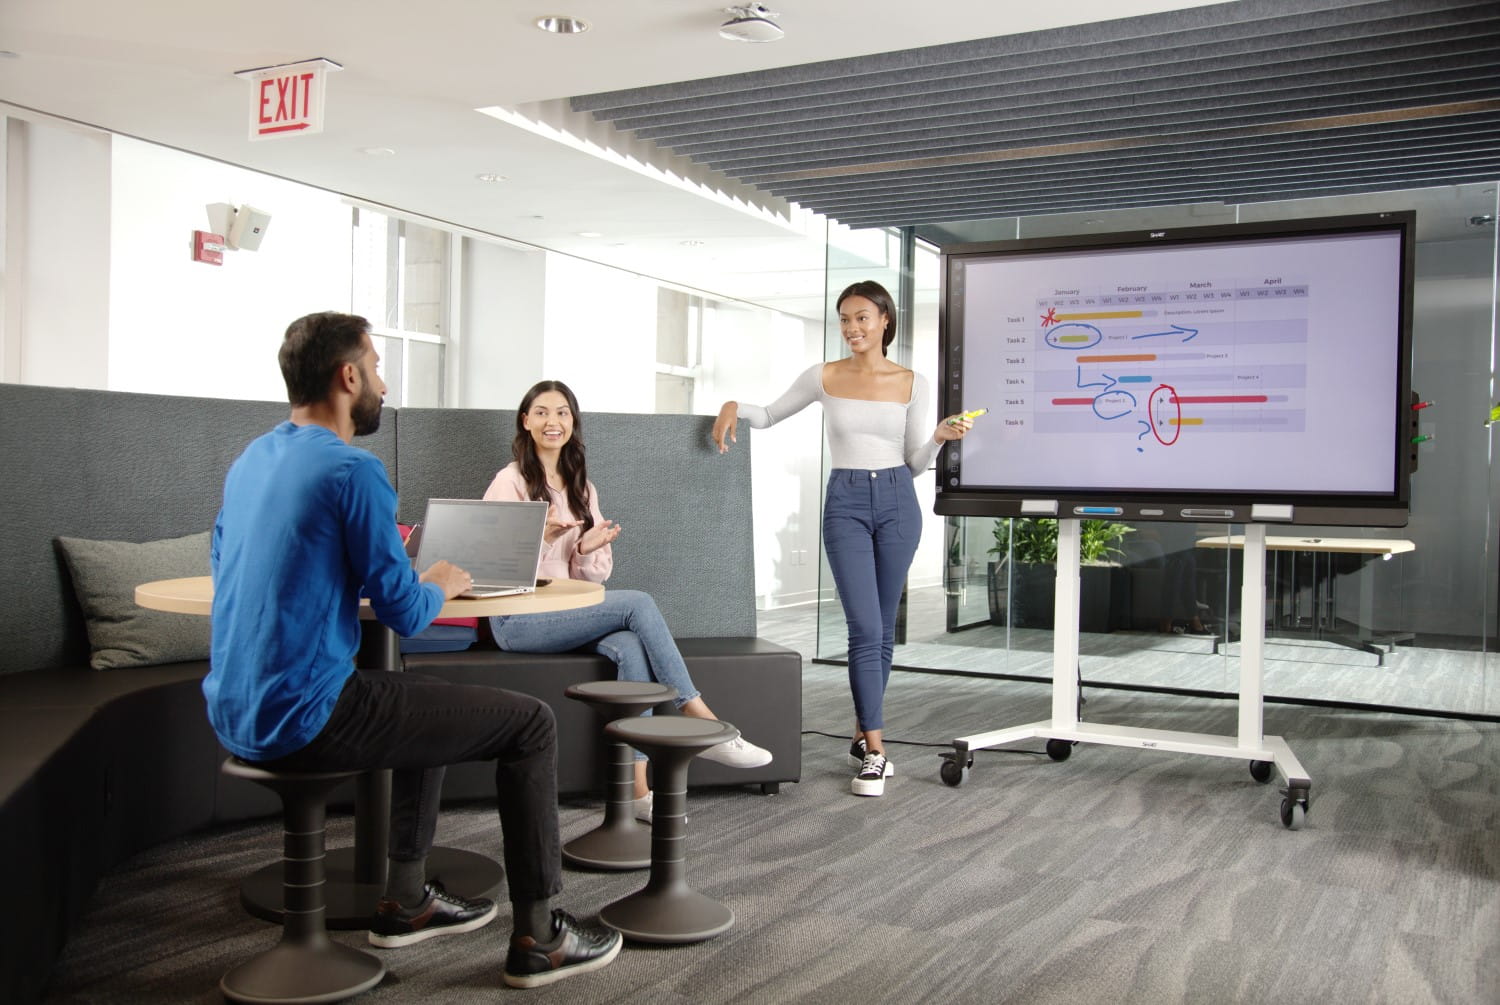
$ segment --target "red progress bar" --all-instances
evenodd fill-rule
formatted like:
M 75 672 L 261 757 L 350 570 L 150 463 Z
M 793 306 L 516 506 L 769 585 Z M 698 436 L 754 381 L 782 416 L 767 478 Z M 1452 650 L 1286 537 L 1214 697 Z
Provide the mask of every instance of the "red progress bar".
M 1057 398 L 1051 399 L 1051 404 L 1056 405 L 1093 405 L 1094 399 L 1090 397 L 1083 398 Z
M 1242 403 L 1266 403 L 1269 398 L 1265 395 L 1220 395 L 1182 396 L 1178 395 L 1170 399 L 1173 403 L 1180 404 Z

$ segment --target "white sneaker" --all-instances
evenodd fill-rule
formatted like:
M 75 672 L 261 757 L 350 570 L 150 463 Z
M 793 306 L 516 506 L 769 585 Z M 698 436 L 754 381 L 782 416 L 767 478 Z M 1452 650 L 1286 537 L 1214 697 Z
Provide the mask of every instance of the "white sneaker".
M 865 757 L 860 772 L 851 781 L 851 791 L 857 796 L 883 796 L 885 779 L 893 774 L 893 768 L 881 752 L 868 752 Z
M 704 750 L 699 756 L 712 761 L 736 768 L 755 768 L 771 763 L 773 756 L 770 752 L 746 741 L 741 736 Z

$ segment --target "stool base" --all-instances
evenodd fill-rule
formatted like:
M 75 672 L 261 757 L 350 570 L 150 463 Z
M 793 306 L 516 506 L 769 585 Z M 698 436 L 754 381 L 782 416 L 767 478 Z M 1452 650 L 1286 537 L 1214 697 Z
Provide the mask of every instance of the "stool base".
M 565 862 L 578 867 L 605 870 L 634 870 L 650 866 L 651 834 L 650 827 L 631 818 L 613 823 L 607 821 L 591 831 L 566 843 L 561 852 Z
M 285 942 L 233 968 L 222 977 L 219 987 L 224 996 L 233 1001 L 261 1005 L 265 1003 L 314 1003 L 339 1001 L 364 992 L 379 983 L 387 972 L 384 963 L 370 954 L 325 939 L 318 945 L 309 946 Z
M 327 852 L 324 865 L 326 880 L 324 891 L 326 928 L 330 930 L 362 930 L 368 928 L 384 890 L 383 883 L 361 883 L 356 880 L 354 848 L 339 848 Z M 466 898 L 496 898 L 503 878 L 503 868 L 495 859 L 465 850 L 438 846 L 430 850 L 427 864 L 428 878 L 439 877 L 449 891 Z M 241 903 L 250 915 L 275 924 L 282 924 L 283 890 L 283 862 L 277 861 L 263 867 L 246 878 L 240 888 Z
M 686 887 L 670 891 L 654 891 L 648 888 L 610 904 L 600 911 L 599 919 L 633 941 L 664 943 L 683 943 L 701 941 L 717 936 L 733 926 L 734 911 L 719 902 Z

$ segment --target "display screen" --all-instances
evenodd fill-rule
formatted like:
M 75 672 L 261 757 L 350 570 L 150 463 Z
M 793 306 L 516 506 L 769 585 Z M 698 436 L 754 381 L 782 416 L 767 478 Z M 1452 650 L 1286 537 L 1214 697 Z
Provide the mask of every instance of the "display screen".
M 943 249 L 943 414 L 986 408 L 969 435 L 940 455 L 938 512 L 996 515 L 1042 512 L 1056 500 L 1055 515 L 1244 521 L 1258 504 L 1265 518 L 1299 523 L 1404 525 L 1411 449 L 1409 373 L 1412 213 L 1391 214 L 961 246 Z

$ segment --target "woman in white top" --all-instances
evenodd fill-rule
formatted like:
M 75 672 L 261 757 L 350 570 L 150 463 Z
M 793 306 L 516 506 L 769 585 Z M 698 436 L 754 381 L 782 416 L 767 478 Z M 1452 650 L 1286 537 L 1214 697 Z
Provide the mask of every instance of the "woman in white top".
M 612 572 L 612 543 L 622 531 L 618 524 L 602 517 L 594 484 L 588 479 L 581 418 L 575 394 L 560 381 L 541 381 L 528 391 L 518 406 L 512 463 L 498 472 L 483 497 L 490 500 L 538 500 L 550 503 L 538 576 L 604 582 Z M 614 662 L 620 680 L 657 681 L 677 690 L 676 706 L 683 714 L 708 719 L 716 718 L 691 680 L 688 669 L 654 600 L 642 591 L 608 590 L 601 604 L 569 611 L 491 617 L 490 624 L 496 643 L 506 651 L 542 653 L 565 652 L 587 646 Z M 734 767 L 757 767 L 771 762 L 771 753 L 739 737 L 706 750 L 699 756 Z M 646 784 L 645 759 L 636 757 L 636 815 L 649 821 L 652 801 Z
M 962 438 L 972 426 L 971 420 L 956 415 L 929 427 L 930 396 L 924 378 L 886 358 L 886 349 L 895 336 L 896 307 L 890 295 L 879 283 L 864 281 L 845 288 L 837 302 L 841 333 L 851 354 L 845 359 L 813 365 L 775 402 L 764 408 L 731 400 L 722 406 L 712 434 L 722 454 L 736 438 L 735 425 L 741 413 L 753 428 L 767 428 L 817 401 L 823 406 L 832 466 L 823 515 L 823 540 L 848 625 L 848 669 L 857 718 L 849 755 L 859 771 L 850 785 L 855 795 L 879 796 L 894 770 L 883 748 L 883 697 L 892 664 L 895 618 L 905 579 L 919 540 L 922 517 L 911 480 L 927 469 L 943 442 Z

